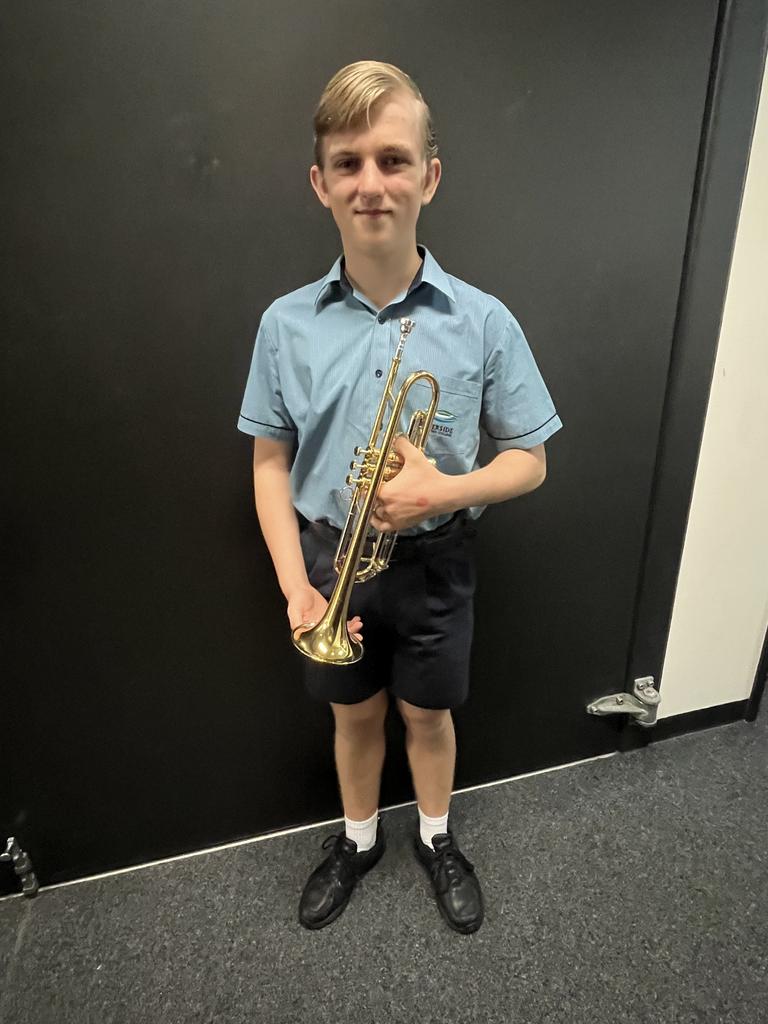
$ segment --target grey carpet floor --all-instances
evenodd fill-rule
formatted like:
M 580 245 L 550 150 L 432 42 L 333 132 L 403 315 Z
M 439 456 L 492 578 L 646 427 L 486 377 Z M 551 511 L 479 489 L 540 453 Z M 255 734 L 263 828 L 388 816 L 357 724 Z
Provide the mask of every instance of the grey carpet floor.
M 487 902 L 486 920 L 479 932 L 465 937 L 450 930 L 437 911 L 426 874 L 410 852 L 415 809 L 409 806 L 383 813 L 389 846 L 381 862 L 359 883 L 345 912 L 330 927 L 310 933 L 296 922 L 297 899 L 307 875 L 321 855 L 320 842 L 337 827 L 319 828 L 42 892 L 33 900 L 16 898 L 0 901 L 0 1020 L 5 1024 L 143 1024 L 273 1022 L 463 1022 L 547 1024 L 641 1024 L 761 1024 L 768 1021 L 768 779 L 766 714 L 755 723 L 738 723 L 668 740 L 623 755 L 454 796 L 450 821 L 464 852 L 475 865 Z

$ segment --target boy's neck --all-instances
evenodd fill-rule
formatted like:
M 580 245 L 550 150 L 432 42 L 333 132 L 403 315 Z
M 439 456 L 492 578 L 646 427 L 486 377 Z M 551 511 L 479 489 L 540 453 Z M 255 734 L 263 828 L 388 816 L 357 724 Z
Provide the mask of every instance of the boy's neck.
M 352 286 L 373 302 L 377 309 L 382 309 L 409 286 L 420 267 L 422 260 L 414 242 L 409 244 L 405 251 L 383 253 L 370 255 L 344 249 L 344 270 Z

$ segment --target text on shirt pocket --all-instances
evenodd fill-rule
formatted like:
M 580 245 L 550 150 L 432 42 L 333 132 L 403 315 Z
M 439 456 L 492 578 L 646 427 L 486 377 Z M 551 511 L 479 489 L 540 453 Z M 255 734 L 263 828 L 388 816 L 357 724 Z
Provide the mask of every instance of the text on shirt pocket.
M 461 454 L 475 447 L 478 436 L 481 405 L 482 385 L 477 381 L 435 374 L 440 390 L 440 398 L 430 434 L 424 451 L 428 455 Z M 427 409 L 432 390 L 427 383 L 417 382 L 413 391 L 421 408 Z

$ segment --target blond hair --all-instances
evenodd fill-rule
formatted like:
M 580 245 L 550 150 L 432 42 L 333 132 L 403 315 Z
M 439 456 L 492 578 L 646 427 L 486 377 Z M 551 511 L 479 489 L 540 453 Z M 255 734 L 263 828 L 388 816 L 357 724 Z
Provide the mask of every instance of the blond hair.
M 314 154 L 316 164 L 323 170 L 323 139 L 330 133 L 362 129 L 364 121 L 371 128 L 370 112 L 381 101 L 395 92 L 406 90 L 422 104 L 423 154 L 427 162 L 437 155 L 438 149 L 430 111 L 417 85 L 406 73 L 392 64 L 371 60 L 365 60 L 350 64 L 337 71 L 325 87 L 315 112 L 313 121 L 314 133 Z

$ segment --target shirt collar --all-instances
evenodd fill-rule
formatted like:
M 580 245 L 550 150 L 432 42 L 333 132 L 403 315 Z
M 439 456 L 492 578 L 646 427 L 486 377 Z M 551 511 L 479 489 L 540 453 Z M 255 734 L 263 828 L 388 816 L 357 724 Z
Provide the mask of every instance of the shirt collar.
M 455 295 L 447 275 L 442 269 L 436 260 L 424 245 L 417 243 L 417 249 L 422 259 L 422 263 L 416 276 L 408 289 L 408 294 L 421 283 L 428 283 L 451 299 L 455 302 Z M 326 276 L 320 282 L 314 301 L 315 309 L 319 306 L 321 299 L 333 283 L 337 283 L 342 289 L 351 287 L 343 271 L 344 257 L 342 253 L 337 259 Z

